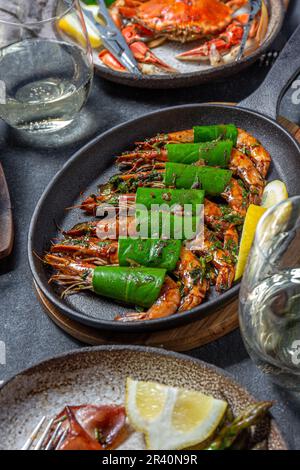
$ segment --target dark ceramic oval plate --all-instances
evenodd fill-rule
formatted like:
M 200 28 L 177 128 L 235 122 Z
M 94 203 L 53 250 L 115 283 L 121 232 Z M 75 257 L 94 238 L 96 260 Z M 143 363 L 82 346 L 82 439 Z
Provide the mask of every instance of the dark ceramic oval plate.
M 96 54 L 94 58 L 95 71 L 102 77 L 114 82 L 134 87 L 163 89 L 164 88 L 176 88 L 184 86 L 191 86 L 217 79 L 229 76 L 242 70 L 254 62 L 269 48 L 279 32 L 281 28 L 285 12 L 282 0 L 267 0 L 267 4 L 270 18 L 268 30 L 265 38 L 262 44 L 256 51 L 237 62 L 232 62 L 223 66 L 215 67 L 192 62 L 184 62 L 176 60 L 174 56 L 183 50 L 182 45 L 172 42 L 168 42 L 160 47 L 155 48 L 154 52 L 163 60 L 178 70 L 179 73 L 169 74 L 164 73 L 152 75 L 144 75 L 140 77 L 136 77 L 129 73 L 119 72 L 114 71 L 102 65 Z M 195 42 L 184 45 L 184 50 L 189 50 L 196 46 Z
M 106 181 L 117 170 L 114 164 L 114 156 L 129 148 L 135 142 L 158 133 L 190 128 L 194 125 L 217 123 L 232 122 L 256 136 L 270 152 L 272 156 L 272 164 L 268 175 L 269 179 L 281 179 L 286 183 L 290 196 L 300 194 L 300 170 L 299 147 L 292 137 L 277 124 L 271 120 L 253 112 L 233 106 L 205 105 L 188 105 L 169 108 L 146 115 L 118 126 L 106 132 L 92 141 L 75 154 L 56 175 L 42 196 L 35 210 L 30 226 L 28 248 L 30 266 L 35 280 L 46 297 L 63 313 L 71 318 L 94 327 L 118 331 L 138 332 L 170 328 L 202 318 L 224 305 L 238 295 L 239 285 L 235 286 L 227 292 L 217 296 L 213 294 L 201 305 L 187 312 L 156 320 L 124 323 L 113 320 L 116 315 L 129 310 L 114 302 L 87 292 L 69 296 L 62 300 L 59 291 L 55 290 L 54 285 L 49 285 L 49 271 L 34 254 L 41 255 L 49 249 L 50 240 L 59 237 L 58 226 L 65 229 L 88 218 L 78 209 L 65 211 L 65 208 L 79 204 L 83 197 L 95 192 L 98 183 Z
M 124 403 L 124 387 L 127 376 L 135 379 L 157 381 L 163 384 L 197 390 L 228 402 L 234 414 L 238 414 L 255 400 L 250 394 L 222 370 L 198 360 L 181 355 L 152 348 L 128 346 L 103 346 L 96 348 L 87 348 L 48 360 L 22 372 L 7 382 L 0 390 L 0 450 L 20 449 L 42 416 L 53 417 L 66 405 Z M 273 419 L 267 417 L 256 427 L 251 448 L 274 450 L 286 450 L 286 445 Z M 123 445 L 122 449 L 145 449 L 143 437 L 135 432 Z

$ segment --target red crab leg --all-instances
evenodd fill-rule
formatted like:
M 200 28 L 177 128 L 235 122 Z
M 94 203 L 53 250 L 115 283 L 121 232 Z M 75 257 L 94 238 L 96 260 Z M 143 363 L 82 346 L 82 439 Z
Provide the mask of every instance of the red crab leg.
M 152 33 L 144 27 L 135 24 L 131 24 L 122 29 L 122 33 L 132 52 L 136 60 L 141 64 L 146 64 L 153 65 L 168 72 L 175 72 L 175 69 L 170 66 L 158 58 L 143 41 L 143 39 L 149 37 L 149 39 L 153 37 Z M 112 69 L 118 71 L 126 71 L 125 67 L 107 50 L 102 50 L 99 55 L 100 60 L 107 66 Z
M 211 54 L 215 50 L 222 55 L 229 51 L 233 47 L 240 43 L 243 35 L 243 28 L 242 24 L 238 22 L 234 22 L 228 26 L 226 30 L 223 34 L 216 38 L 203 44 L 201 46 L 191 50 L 187 51 L 176 56 L 176 58 L 180 60 L 193 61 L 201 61 L 210 59 Z
M 99 53 L 99 58 L 102 62 L 104 64 L 109 68 L 118 72 L 125 72 L 126 68 L 110 53 L 106 48 Z

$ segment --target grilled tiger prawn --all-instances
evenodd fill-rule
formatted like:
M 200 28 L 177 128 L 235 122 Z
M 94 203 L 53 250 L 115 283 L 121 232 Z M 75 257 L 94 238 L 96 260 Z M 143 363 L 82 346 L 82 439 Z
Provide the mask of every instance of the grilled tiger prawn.
M 167 275 L 165 279 L 158 298 L 154 304 L 146 312 L 135 312 L 117 316 L 115 320 L 125 322 L 143 320 L 148 320 L 165 317 L 173 314 L 177 311 L 184 311 L 199 305 L 204 299 L 208 284 L 206 279 L 200 279 L 203 268 L 197 257 L 183 247 L 180 256 L 180 261 L 176 272 L 184 287 L 183 300 L 182 298 L 178 284 Z M 69 256 L 61 256 L 50 254 L 46 254 L 44 260 L 49 265 L 58 270 L 58 274 L 53 275 L 50 280 L 56 282 L 62 286 L 66 287 L 64 294 L 81 291 L 85 289 L 92 290 L 92 275 L 94 267 L 92 260 L 87 258 L 82 260 L 74 259 Z M 58 251 L 64 251 L 64 245 L 60 245 Z M 80 254 L 84 256 L 85 252 Z
M 233 286 L 241 231 L 249 204 L 260 202 L 271 160 L 269 153 L 254 136 L 232 124 L 219 124 L 208 126 L 196 126 L 190 130 L 158 135 L 142 142 L 137 142 L 134 150 L 120 155 L 117 160 L 124 171 L 112 177 L 99 187 L 99 192 L 88 197 L 79 206 L 85 213 L 99 217 L 84 221 L 62 232 L 62 239 L 54 241 L 43 261 L 56 271 L 49 280 L 64 288 L 63 295 L 88 290 L 125 304 L 138 306 L 140 311 L 121 314 L 115 319 L 124 323 L 162 318 L 194 308 L 203 303 L 211 285 L 220 293 Z M 175 230 L 177 221 L 184 226 L 187 219 L 193 224 L 199 216 L 196 209 L 200 204 L 203 209 L 204 230 L 203 238 L 193 231 L 191 236 Z M 158 227 L 152 232 L 152 214 L 159 204 Z M 162 228 L 169 216 L 171 230 L 166 237 Z M 146 211 L 140 213 L 141 203 Z
M 211 201 L 206 198 L 204 204 L 204 218 L 206 225 L 210 227 L 221 239 L 224 237 L 224 233 L 231 227 L 237 225 L 242 225 L 244 221 L 244 214 L 237 210 L 232 210 L 226 206 L 217 204 Z
M 187 311 L 201 304 L 205 298 L 207 290 L 209 286 L 207 279 L 205 277 L 205 262 L 199 259 L 190 251 L 183 247 L 181 251 L 179 263 L 178 264 L 175 273 L 183 287 L 183 298 L 178 311 Z
M 271 157 L 269 153 L 254 136 L 246 132 L 242 129 L 238 129 L 237 148 L 243 153 L 244 153 L 250 157 L 261 176 L 265 178 L 268 172 L 271 161 Z
M 262 195 L 264 188 L 265 184 L 265 180 L 256 168 L 250 158 L 245 154 L 239 151 L 240 150 L 233 149 L 232 153 L 229 167 L 235 175 L 239 176 L 247 186 L 250 192 L 249 197 L 250 202 L 256 204 L 260 204 Z
M 186 130 L 162 134 L 159 134 L 151 138 L 136 143 L 136 149 L 131 152 L 126 152 L 117 158 L 117 163 L 125 163 L 129 166 L 138 159 L 141 163 L 142 160 L 161 161 L 166 161 L 166 154 L 164 150 L 166 144 L 171 143 L 179 144 L 180 143 L 194 143 L 194 128 Z M 263 178 L 265 178 L 268 172 L 271 161 L 271 157 L 269 153 L 257 139 L 249 133 L 239 127 L 238 130 L 236 147 L 239 151 L 249 156 Z
M 138 321 L 145 320 L 149 320 L 156 319 L 172 315 L 177 311 L 180 305 L 181 297 L 179 288 L 175 281 L 168 276 L 167 276 L 161 289 L 160 294 L 156 302 L 145 312 L 129 312 L 124 315 L 120 315 L 115 318 L 115 320 L 123 322 Z
M 117 241 L 99 241 L 99 238 L 88 237 L 75 238 L 68 238 L 58 243 L 52 245 L 50 251 L 52 253 L 64 253 L 73 258 L 84 258 L 86 262 L 97 265 L 114 264 L 118 264 L 118 245 Z
M 227 202 L 229 206 L 232 210 L 234 212 L 243 219 L 245 216 L 250 202 L 249 197 L 249 193 L 246 189 L 242 181 L 241 180 L 232 178 L 222 194 L 222 196 Z
M 220 292 L 227 290 L 232 286 L 234 279 L 235 272 L 234 261 L 231 254 L 229 252 L 220 242 L 216 237 L 214 233 L 205 228 L 204 235 L 204 245 L 202 250 L 200 250 L 200 254 L 205 255 L 208 259 L 212 258 L 211 261 L 217 271 L 216 290 Z M 232 254 L 232 249 L 236 241 L 237 234 L 234 228 L 227 232 L 226 241 L 226 247 L 229 247 L 229 240 L 232 240 L 231 252 Z
M 242 225 L 244 221 L 244 217 L 246 213 L 248 201 L 242 198 L 242 201 L 237 197 L 233 191 L 228 188 L 227 193 L 221 196 L 229 200 L 229 206 L 221 205 L 215 203 L 207 198 L 204 201 L 204 219 L 206 224 L 222 239 L 226 230 L 231 226 Z M 107 233 L 107 239 L 113 232 L 118 239 L 119 235 L 119 217 L 115 219 L 105 219 L 101 221 L 84 222 L 76 225 L 70 230 L 63 232 L 67 237 L 79 237 L 88 234 L 92 236 L 97 236 L 97 225 L 98 229 L 99 238 L 103 238 L 104 234 Z M 134 233 L 134 224 L 135 222 L 133 217 L 127 216 L 127 222 L 129 226 L 127 231 L 123 226 L 123 234 L 130 232 L 132 236 Z M 99 206 L 103 201 L 99 203 L 95 200 L 89 204 L 89 208 L 88 212 L 94 214 Z M 238 191 L 245 191 L 236 180 L 232 180 L 230 184 L 236 186 Z M 134 204 L 135 198 L 134 194 L 127 195 L 129 203 L 129 207 Z M 82 204 L 82 209 L 86 210 L 86 205 Z
M 113 206 L 118 210 L 121 204 L 128 208 L 134 206 L 135 202 L 135 193 L 138 188 L 145 185 L 139 183 L 138 173 L 132 175 L 133 178 L 128 187 L 125 187 L 133 192 L 131 193 L 122 193 L 120 189 L 113 190 L 111 194 L 107 193 L 103 194 L 100 186 L 100 194 L 89 196 L 80 204 L 80 208 L 87 213 L 95 215 L 98 207 L 102 207 L 105 210 L 106 205 Z M 236 215 L 238 224 L 243 222 L 242 221 L 238 222 L 238 217 L 244 217 L 250 202 L 249 193 L 241 180 L 232 178 L 227 185 L 221 195 L 226 201 L 232 210 L 232 216 Z M 160 188 L 164 188 L 165 186 L 159 173 L 159 179 L 154 182 L 152 178 L 146 183 L 145 187 Z M 213 206 L 207 198 L 204 204 L 204 211 L 208 221 L 212 214 L 208 212 L 213 210 Z M 214 210 L 219 213 L 214 215 L 220 220 L 220 210 L 216 206 Z M 154 173 L 150 170 L 149 176 Z M 255 187 L 253 191 L 256 195 Z M 227 217 L 231 217 L 228 213 Z
M 244 215 L 250 202 L 259 204 L 265 183 L 265 178 L 271 162 L 271 158 L 269 153 L 256 138 L 242 129 L 238 128 L 236 146 L 232 150 L 229 163 L 229 167 L 235 175 L 243 181 L 242 185 L 234 179 L 230 183 L 222 195 L 233 209 Z M 148 169 L 153 169 L 158 164 L 162 167 L 168 161 L 168 153 L 166 144 L 177 144 L 181 143 L 192 144 L 194 141 L 194 129 L 166 134 L 160 134 L 143 142 L 137 142 L 136 147 L 133 151 L 124 153 L 117 157 L 117 163 L 122 167 L 127 168 L 127 174 L 131 174 L 132 169 L 136 169 L 140 166 L 147 166 Z M 200 159 L 199 164 L 204 164 Z M 246 194 L 248 190 L 250 194 Z M 243 187 L 246 186 L 247 190 Z
M 205 262 L 199 259 L 190 251 L 184 247 L 181 248 L 180 257 L 174 273 L 182 287 L 182 296 L 180 304 L 177 308 L 180 313 L 194 308 L 202 303 L 206 295 L 207 290 L 209 286 L 207 279 L 205 277 Z

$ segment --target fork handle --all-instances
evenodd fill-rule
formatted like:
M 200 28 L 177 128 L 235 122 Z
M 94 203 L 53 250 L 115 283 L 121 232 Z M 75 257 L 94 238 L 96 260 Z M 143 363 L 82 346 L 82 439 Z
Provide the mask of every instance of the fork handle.
M 252 110 L 257 111 L 274 119 L 276 119 L 278 112 L 278 108 L 282 97 L 286 89 L 293 80 L 300 70 L 300 27 L 299 25 L 291 37 L 280 54 L 271 70 L 262 84 L 254 93 L 239 103 L 240 106 Z

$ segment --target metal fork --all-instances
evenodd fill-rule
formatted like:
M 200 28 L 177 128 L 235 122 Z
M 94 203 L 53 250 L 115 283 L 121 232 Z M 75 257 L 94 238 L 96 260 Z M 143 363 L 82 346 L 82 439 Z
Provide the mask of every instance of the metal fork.
M 49 440 L 46 439 L 51 428 L 54 422 L 54 418 L 46 420 L 46 416 L 43 416 L 30 435 L 21 449 L 22 450 L 59 450 L 60 446 L 64 440 L 68 431 L 68 427 L 62 433 L 61 431 L 62 421 L 58 421 L 52 434 Z M 44 428 L 44 431 L 41 430 Z
M 262 7 L 262 0 L 249 0 L 250 7 L 250 11 L 248 21 L 246 25 L 244 26 L 244 30 L 239 52 L 236 58 L 236 61 L 239 61 L 242 57 L 244 53 L 246 45 L 249 35 L 252 23 L 255 18 L 255 17 Z

